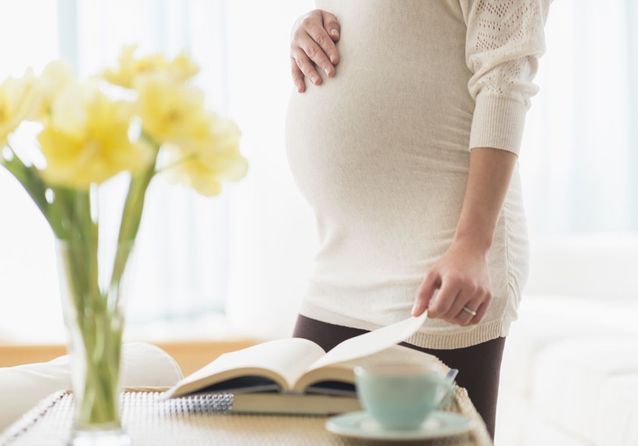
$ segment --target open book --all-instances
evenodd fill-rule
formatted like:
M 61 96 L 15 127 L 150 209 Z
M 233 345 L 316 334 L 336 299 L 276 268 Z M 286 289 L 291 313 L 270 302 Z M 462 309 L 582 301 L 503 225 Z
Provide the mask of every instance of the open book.
M 294 406 L 301 396 L 315 395 L 317 400 L 331 405 L 327 396 L 355 396 L 354 366 L 381 362 L 411 362 L 426 363 L 440 369 L 444 375 L 450 370 L 436 357 L 416 350 L 398 345 L 421 327 L 427 316 L 427 311 L 420 316 L 407 319 L 343 341 L 327 353 L 317 343 L 301 338 L 291 338 L 275 340 L 224 354 L 206 366 L 180 381 L 165 393 L 166 398 L 177 397 L 197 392 L 221 393 L 226 392 L 235 394 L 234 410 L 238 410 L 237 403 L 243 394 L 251 394 L 251 397 L 243 397 L 253 406 L 261 398 L 263 404 L 269 404 L 275 400 L 269 397 L 265 399 L 256 395 L 280 394 L 287 396 L 287 401 Z M 350 400 L 348 410 L 356 408 Z

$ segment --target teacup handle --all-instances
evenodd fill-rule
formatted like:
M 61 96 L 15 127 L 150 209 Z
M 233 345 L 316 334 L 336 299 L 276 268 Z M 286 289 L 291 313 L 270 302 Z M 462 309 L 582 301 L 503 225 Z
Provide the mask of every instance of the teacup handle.
M 453 387 L 454 378 L 459 371 L 455 369 L 451 369 L 447 376 L 443 379 L 443 384 L 445 388 L 445 393 L 438 406 L 441 409 L 446 409 L 452 403 L 454 395 L 454 385 Z

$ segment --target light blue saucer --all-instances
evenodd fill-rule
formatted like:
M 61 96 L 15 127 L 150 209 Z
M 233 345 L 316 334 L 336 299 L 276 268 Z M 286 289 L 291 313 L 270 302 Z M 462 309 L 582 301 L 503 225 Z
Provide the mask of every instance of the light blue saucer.
M 465 416 L 451 412 L 437 410 L 432 412 L 428 417 L 418 428 L 411 430 L 389 430 L 382 427 L 368 412 L 362 411 L 350 412 L 329 418 L 326 422 L 326 429 L 336 434 L 353 438 L 387 440 L 418 440 L 445 437 L 465 433 L 473 427 L 473 422 Z

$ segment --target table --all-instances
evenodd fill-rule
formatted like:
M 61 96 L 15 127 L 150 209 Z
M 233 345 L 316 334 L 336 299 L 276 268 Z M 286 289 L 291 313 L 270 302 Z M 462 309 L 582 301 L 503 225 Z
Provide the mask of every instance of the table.
M 212 395 L 201 394 L 172 400 L 160 400 L 161 389 L 137 388 L 123 391 L 121 401 L 123 425 L 132 439 L 133 445 L 198 445 L 238 445 L 309 446 L 314 445 L 333 446 L 378 445 L 382 442 L 347 439 L 328 432 L 324 427 L 326 416 L 242 414 L 228 413 L 232 403 L 232 394 Z M 0 446 L 59 446 L 64 444 L 72 423 L 73 397 L 67 390 L 50 395 L 6 430 L 0 438 Z M 455 398 L 450 410 L 464 414 L 476 422 L 473 430 L 463 435 L 441 439 L 416 442 L 401 442 L 400 444 L 417 444 L 431 446 L 493 446 L 484 424 L 471 402 L 465 389 L 454 384 Z

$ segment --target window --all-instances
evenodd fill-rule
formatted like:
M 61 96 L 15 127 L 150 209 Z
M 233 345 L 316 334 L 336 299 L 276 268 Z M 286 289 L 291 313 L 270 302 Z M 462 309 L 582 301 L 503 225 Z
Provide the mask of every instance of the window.
M 293 90 L 289 75 L 288 48 L 291 27 L 296 17 L 313 8 L 313 1 L 285 0 L 266 2 L 255 0 L 24 0 L 0 3 L 0 41 L 4 42 L 0 77 L 21 72 L 26 65 L 39 69 L 49 60 L 62 56 L 73 60 L 81 74 L 90 73 L 114 60 L 122 44 L 137 42 L 143 50 L 175 52 L 186 47 L 203 67 L 198 80 L 212 100 L 211 105 L 237 121 L 242 131 L 242 149 L 251 164 L 248 177 L 211 201 L 158 180 L 152 188 L 134 262 L 136 283 L 130 298 L 129 321 L 143 323 L 170 318 L 188 320 L 196 315 L 224 312 L 235 325 L 260 336 L 289 335 L 306 282 L 316 245 L 314 217 L 297 190 L 288 169 L 283 138 L 285 107 Z M 529 111 L 520 163 L 533 254 L 529 292 L 600 293 L 602 283 L 618 283 L 616 294 L 626 293 L 630 253 L 635 251 L 638 228 L 638 176 L 633 171 L 638 164 L 638 29 L 638 4 L 632 0 L 560 0 L 552 3 L 546 30 L 547 52 L 541 61 L 537 81 L 541 88 Z M 53 239 L 31 202 L 6 172 L 0 172 L 0 337 L 47 339 L 52 332 L 63 333 L 59 310 Z M 607 267 L 602 275 L 587 273 L 598 270 L 603 253 Z
M 596 233 L 638 232 L 638 176 L 634 173 L 638 162 L 638 35 L 635 25 L 638 21 L 637 3 L 630 0 L 615 0 L 610 2 L 562 0 L 552 3 L 546 28 L 547 51 L 541 60 L 538 81 L 541 89 L 528 116 L 521 162 L 530 229 L 538 236 Z

